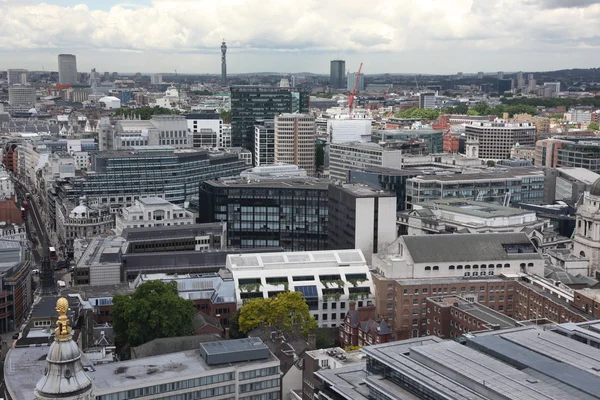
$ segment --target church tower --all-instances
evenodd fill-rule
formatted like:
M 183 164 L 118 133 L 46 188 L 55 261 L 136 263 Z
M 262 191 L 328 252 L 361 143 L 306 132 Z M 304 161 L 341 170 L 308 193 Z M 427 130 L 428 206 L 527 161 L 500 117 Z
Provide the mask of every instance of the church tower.
M 56 325 L 54 342 L 50 346 L 46 360 L 47 364 L 44 375 L 36 385 L 35 400 L 94 400 L 92 382 L 83 368 L 80 351 L 76 343 L 72 340 L 70 323 L 67 313 L 69 309 L 68 301 L 64 298 L 59 298 L 56 305 L 56 310 L 59 315 Z
M 589 259 L 588 275 L 593 276 L 600 270 L 600 178 L 592 186 L 589 192 L 584 193 L 582 201 L 577 206 L 575 230 L 573 236 L 573 254 Z

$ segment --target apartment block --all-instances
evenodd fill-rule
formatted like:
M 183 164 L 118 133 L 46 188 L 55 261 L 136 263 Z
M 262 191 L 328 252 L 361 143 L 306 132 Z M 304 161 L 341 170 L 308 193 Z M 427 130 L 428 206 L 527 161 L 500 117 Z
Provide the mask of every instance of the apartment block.
M 375 143 L 332 143 L 329 147 L 329 166 L 331 179 L 346 182 L 349 170 L 366 169 L 373 167 L 379 167 L 400 169 L 402 165 L 402 151 L 393 149 L 385 148 Z
M 315 119 L 312 115 L 306 114 L 282 114 L 275 117 L 274 122 L 274 161 L 278 163 L 293 164 L 306 170 L 309 176 L 313 176 L 315 172 L 316 138 L 316 130 Z

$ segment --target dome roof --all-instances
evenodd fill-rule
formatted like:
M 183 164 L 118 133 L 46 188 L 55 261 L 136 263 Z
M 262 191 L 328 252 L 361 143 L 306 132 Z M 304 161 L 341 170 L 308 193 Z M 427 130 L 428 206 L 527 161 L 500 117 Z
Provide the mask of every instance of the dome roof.
M 590 195 L 596 196 L 600 196 L 600 178 L 594 182 L 590 189 Z
M 72 211 L 72 214 L 76 214 L 81 215 L 85 213 L 87 213 L 87 208 L 85 205 L 81 204 L 80 205 L 75 207 Z
M 100 102 L 111 101 L 120 101 L 120 99 L 116 97 L 112 96 L 106 96 L 99 99 Z

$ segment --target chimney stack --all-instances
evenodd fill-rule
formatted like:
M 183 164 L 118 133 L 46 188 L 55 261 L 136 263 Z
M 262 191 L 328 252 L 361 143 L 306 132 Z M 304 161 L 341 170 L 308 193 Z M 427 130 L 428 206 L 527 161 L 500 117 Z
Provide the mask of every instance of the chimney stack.
M 349 304 L 349 310 L 351 311 L 355 311 L 356 309 L 356 302 L 354 301 L 350 301 Z
M 312 333 L 310 334 L 308 334 L 308 350 L 316 350 L 317 346 L 316 345 L 316 335 Z
M 225 338 L 226 340 L 230 339 L 230 330 L 229 328 L 225 328 Z

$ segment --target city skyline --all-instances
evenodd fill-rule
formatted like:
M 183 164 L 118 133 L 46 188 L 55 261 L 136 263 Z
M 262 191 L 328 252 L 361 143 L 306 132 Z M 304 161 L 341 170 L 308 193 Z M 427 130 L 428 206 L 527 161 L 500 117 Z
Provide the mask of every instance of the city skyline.
M 227 42 L 227 69 L 231 74 L 259 72 L 310 72 L 327 75 L 331 59 L 346 59 L 346 69 L 353 73 L 363 61 L 366 74 L 391 73 L 451 74 L 460 71 L 544 71 L 572 68 L 587 68 L 598 66 L 596 53 L 600 47 L 600 0 L 501 0 L 495 1 L 455 0 L 450 8 L 445 1 L 425 1 L 421 2 L 384 0 L 367 7 L 357 1 L 307 1 L 284 7 L 278 1 L 226 0 L 220 2 L 180 0 L 64 0 L 30 1 L 0 0 L 0 31 L 4 39 L 0 48 L 0 69 L 18 68 L 57 71 L 56 58 L 59 53 L 71 53 L 77 55 L 78 71 L 86 72 L 92 69 L 131 72 L 221 73 L 220 46 L 224 37 Z

